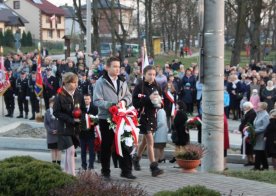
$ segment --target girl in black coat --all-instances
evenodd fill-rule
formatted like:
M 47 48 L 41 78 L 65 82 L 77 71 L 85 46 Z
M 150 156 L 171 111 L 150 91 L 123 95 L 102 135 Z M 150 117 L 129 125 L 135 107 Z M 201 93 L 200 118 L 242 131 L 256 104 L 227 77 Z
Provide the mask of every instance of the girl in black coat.
M 176 107 L 177 111 L 174 120 L 174 127 L 176 134 L 175 133 L 176 137 L 175 143 L 177 149 L 178 148 L 181 146 L 184 146 L 189 143 L 190 139 L 189 133 L 186 127 L 186 123 L 188 119 L 186 112 L 186 104 L 182 101 L 178 101 Z M 170 160 L 170 163 L 174 163 L 176 160 L 174 156 L 172 160 Z
M 156 130 L 157 126 L 157 112 L 158 108 L 161 108 L 162 99 L 161 98 L 161 91 L 155 81 L 156 71 L 153 66 L 148 66 L 144 69 L 143 74 L 144 78 L 142 82 L 138 83 L 134 89 L 133 94 L 133 105 L 138 111 L 140 115 L 140 134 L 144 134 L 142 142 L 138 149 L 137 155 L 134 156 L 133 160 L 134 170 L 141 170 L 139 162 L 141 158 L 143 151 L 147 145 L 148 157 L 151 163 L 150 166 L 153 178 L 163 173 L 163 170 L 158 168 L 158 164 L 155 160 L 154 151 L 154 147 L 153 134 Z
M 58 132 L 58 150 L 66 150 L 65 159 L 65 171 L 70 174 L 75 175 L 75 157 L 74 159 L 75 151 L 75 147 L 79 145 L 78 133 L 80 130 L 80 119 L 75 119 L 72 113 L 76 106 L 79 105 L 83 115 L 86 110 L 83 96 L 79 93 L 76 89 L 78 85 L 78 76 L 72 72 L 68 72 L 63 75 L 63 88 L 55 98 L 55 102 L 53 108 L 53 112 L 54 116 L 58 119 L 58 124 L 57 128 Z
M 274 110 L 271 110 L 270 115 L 271 116 L 269 125 L 267 127 L 265 132 L 264 137 L 266 141 L 266 150 L 268 157 L 272 157 L 272 163 L 275 171 L 276 169 L 276 109 L 272 109 Z

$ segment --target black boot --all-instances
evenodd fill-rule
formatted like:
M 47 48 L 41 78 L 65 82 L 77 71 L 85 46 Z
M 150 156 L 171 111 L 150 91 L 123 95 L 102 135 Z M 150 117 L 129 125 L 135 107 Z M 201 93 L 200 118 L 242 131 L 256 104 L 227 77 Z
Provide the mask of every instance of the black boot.
M 136 154 L 134 155 L 133 156 L 132 161 L 134 169 L 134 170 L 139 171 L 141 170 L 141 167 L 139 162 L 140 160 L 140 156 L 139 158 Z
M 174 157 L 168 162 L 173 163 L 177 162 L 176 161 L 176 158 Z
M 25 119 L 28 119 L 28 113 L 25 113 Z
M 31 118 L 28 120 L 35 120 L 35 113 L 33 113 Z
M 10 117 L 10 110 L 8 110 L 8 114 L 5 115 L 5 117 Z
M 157 162 L 154 162 L 150 164 L 150 169 L 152 173 L 153 178 L 154 177 L 158 177 L 157 176 L 162 174 L 165 172 L 163 170 L 159 169 L 158 164 Z
M 23 112 L 20 112 L 20 115 L 15 118 L 23 118 Z
M 14 110 L 12 108 L 10 111 L 10 116 L 9 117 L 13 118 L 13 116 Z

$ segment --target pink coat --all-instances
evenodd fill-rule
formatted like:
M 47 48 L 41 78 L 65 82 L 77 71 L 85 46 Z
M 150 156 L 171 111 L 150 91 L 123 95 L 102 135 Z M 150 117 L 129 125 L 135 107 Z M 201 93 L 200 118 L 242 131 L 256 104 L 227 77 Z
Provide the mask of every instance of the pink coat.
M 250 101 L 253 105 L 254 110 L 256 111 L 259 101 L 260 103 L 260 99 L 259 95 L 253 95 L 250 97 Z

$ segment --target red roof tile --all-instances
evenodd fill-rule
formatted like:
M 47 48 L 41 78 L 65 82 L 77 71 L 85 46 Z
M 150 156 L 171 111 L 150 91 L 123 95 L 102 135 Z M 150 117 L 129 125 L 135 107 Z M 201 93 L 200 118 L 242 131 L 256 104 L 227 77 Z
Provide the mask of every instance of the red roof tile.
M 40 3 L 42 4 L 36 3 L 32 0 L 25 0 L 29 2 L 41 10 L 41 12 L 42 12 L 49 15 L 63 15 L 65 14 L 63 9 L 60 8 L 54 5 L 46 0 L 39 0 L 43 3 Z

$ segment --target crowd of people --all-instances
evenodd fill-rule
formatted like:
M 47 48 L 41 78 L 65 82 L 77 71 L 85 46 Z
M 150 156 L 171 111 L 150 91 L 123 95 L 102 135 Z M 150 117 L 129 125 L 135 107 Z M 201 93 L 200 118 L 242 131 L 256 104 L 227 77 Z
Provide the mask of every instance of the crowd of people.
M 186 67 L 177 59 L 162 65 L 153 65 L 153 60 L 149 61 L 151 65 L 142 70 L 142 61 L 140 57 L 131 65 L 127 59 L 121 60 L 119 56 L 110 58 L 106 61 L 95 54 L 92 55 L 93 61 L 92 65 L 86 65 L 83 53 L 76 53 L 76 62 L 70 58 L 53 60 L 44 49 L 41 54 L 43 58 L 42 65 L 43 87 L 43 95 L 36 97 L 35 88 L 38 52 L 32 52 L 7 55 L 4 63 L 11 85 L 4 95 L 7 112 L 6 117 L 13 117 L 16 98 L 20 114 L 17 118 L 28 118 L 30 100 L 31 106 L 31 120 L 35 120 L 35 114 L 41 111 L 41 102 L 43 101 L 46 111 L 44 120 L 48 135 L 47 139 L 48 148 L 52 150 L 52 161 L 60 164 L 60 150 L 65 150 L 65 171 L 75 176 L 75 148 L 81 146 L 82 169 L 94 169 L 95 152 L 94 138 L 95 140 L 94 126 L 88 130 L 83 119 L 75 119 L 72 113 L 77 104 L 83 113 L 98 115 L 102 140 L 99 159 L 102 165 L 102 176 L 110 178 L 110 157 L 119 161 L 119 165 L 122 171 L 121 176 L 126 178 L 135 179 L 132 173 L 132 165 L 135 170 L 142 170 L 139 163 L 146 146 L 152 176 L 161 175 L 164 171 L 157 166 L 165 161 L 164 154 L 168 133 L 176 130 L 180 139 L 176 145 L 183 146 L 190 142 L 190 138 L 185 123 L 191 116 L 201 116 L 202 110 L 201 105 L 203 84 L 198 80 L 198 65 L 194 63 Z M 247 123 L 254 125 L 257 135 L 257 141 L 255 146 L 246 145 L 246 152 L 248 159 L 248 165 L 255 164 L 255 169 L 267 169 L 267 155 L 273 157 L 274 169 L 276 169 L 276 134 L 274 129 L 276 114 L 274 107 L 276 95 L 276 67 L 265 63 L 253 61 L 244 67 L 225 65 L 224 93 L 225 127 L 227 126 L 227 119 L 241 120 L 240 130 L 243 137 L 243 130 Z M 119 104 L 125 106 L 133 105 L 139 111 L 140 121 L 140 133 L 143 137 L 136 154 L 131 158 L 128 150 L 123 148 L 124 157 L 117 157 L 112 148 L 114 141 L 114 131 L 110 128 L 108 120 L 109 115 L 108 110 L 110 106 Z M 89 150 L 89 163 L 87 164 L 86 157 L 87 145 Z M 197 141 L 201 142 L 201 127 L 198 127 L 200 135 Z M 229 146 L 229 139 L 225 145 L 225 151 Z

